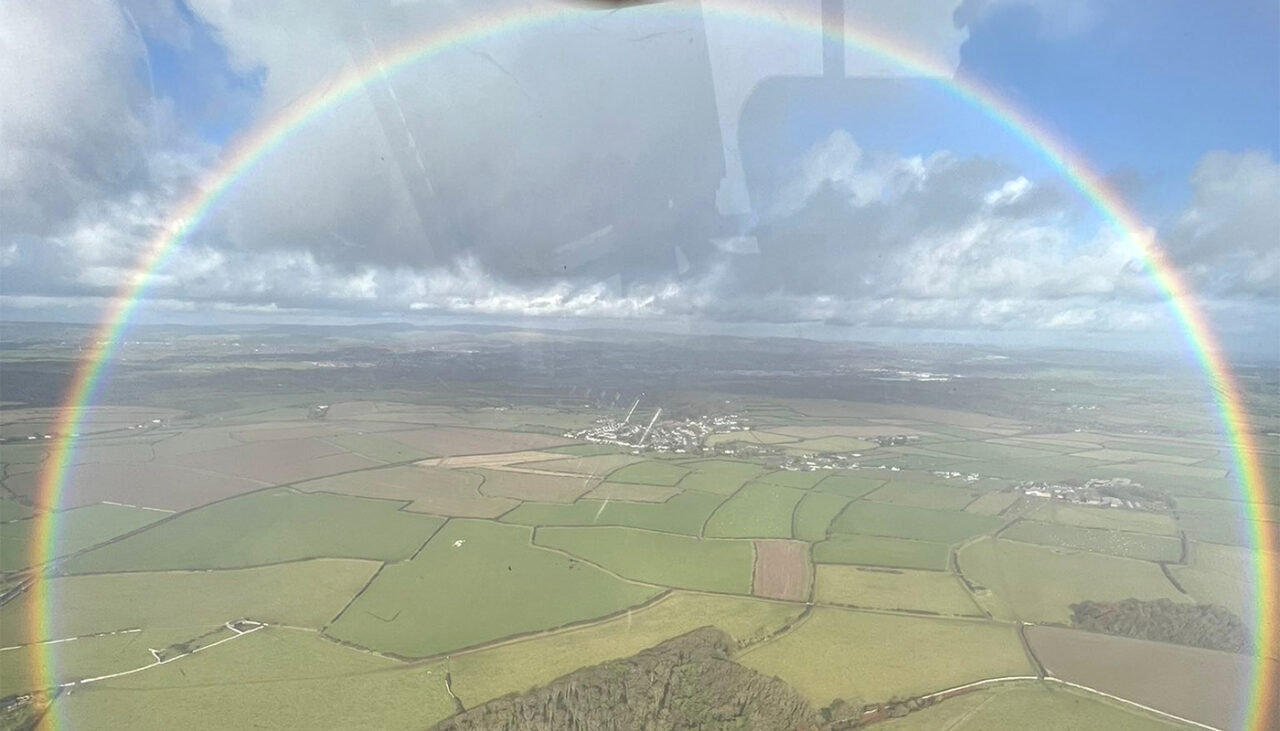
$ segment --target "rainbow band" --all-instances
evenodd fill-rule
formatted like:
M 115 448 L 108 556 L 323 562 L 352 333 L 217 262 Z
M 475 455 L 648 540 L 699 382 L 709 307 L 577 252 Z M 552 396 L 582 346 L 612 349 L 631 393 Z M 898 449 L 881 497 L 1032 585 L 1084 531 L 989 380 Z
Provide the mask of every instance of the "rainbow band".
M 1280 637 L 1280 537 L 1268 531 L 1260 513 L 1268 490 L 1241 397 L 1205 315 L 1192 298 L 1190 289 L 1134 213 L 1085 161 L 1072 153 L 1045 128 L 992 91 L 969 79 L 953 79 L 949 68 L 885 38 L 847 28 L 841 33 L 828 34 L 841 43 L 909 72 L 934 78 L 945 89 L 978 109 L 1054 166 L 1136 250 L 1168 302 L 1216 398 L 1219 420 L 1232 449 L 1234 472 L 1241 488 L 1257 559 L 1253 568 L 1254 616 L 1245 618 L 1253 626 L 1256 643 L 1249 697 L 1244 700 L 1243 728 L 1266 729 L 1280 723 L 1280 687 L 1266 655 L 1276 653 Z M 38 481 L 36 503 L 45 509 L 36 519 L 34 555 L 43 563 L 57 557 L 57 513 L 70 470 L 76 439 L 64 435 L 78 434 L 86 407 L 92 404 L 106 368 L 150 281 L 175 249 L 239 179 L 298 130 L 337 104 L 361 92 L 367 80 L 382 73 L 392 73 L 458 45 L 596 12 L 575 7 L 551 6 L 544 9 L 491 14 L 416 38 L 365 65 L 349 69 L 332 82 L 311 92 L 236 143 L 200 187 L 186 197 L 150 243 L 135 272 L 114 299 L 97 333 L 94 349 L 79 363 L 53 430 L 60 435 Z M 779 17 L 770 7 L 751 5 L 745 0 L 704 0 L 702 10 L 713 16 L 813 35 L 824 35 L 820 16 Z M 51 629 L 55 607 L 49 581 L 34 582 L 31 620 L 39 637 Z M 46 644 L 36 654 L 36 674 L 52 685 L 56 676 L 52 652 Z M 699 12 L 699 5 L 664 5 L 662 12 Z M 46 718 L 53 729 L 59 724 L 54 711 Z

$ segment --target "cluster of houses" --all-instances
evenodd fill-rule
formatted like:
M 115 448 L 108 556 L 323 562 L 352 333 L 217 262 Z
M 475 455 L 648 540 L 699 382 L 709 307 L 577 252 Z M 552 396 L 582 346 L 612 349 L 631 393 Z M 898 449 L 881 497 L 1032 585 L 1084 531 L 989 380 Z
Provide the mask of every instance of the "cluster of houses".
M 661 413 L 660 408 L 647 423 L 642 420 L 618 419 L 611 417 L 601 417 L 590 427 L 581 430 L 566 432 L 564 436 L 594 443 L 616 445 L 651 451 L 681 453 L 699 453 L 703 451 L 702 443 L 710 434 L 749 430 L 745 417 L 734 414 L 701 417 L 681 420 L 658 420 Z
M 1025 496 L 1066 502 L 1088 506 L 1162 512 L 1169 508 L 1166 502 L 1150 497 L 1149 491 L 1143 490 L 1142 485 L 1127 478 L 1091 479 L 1080 485 L 1040 482 L 1024 482 L 1017 489 Z

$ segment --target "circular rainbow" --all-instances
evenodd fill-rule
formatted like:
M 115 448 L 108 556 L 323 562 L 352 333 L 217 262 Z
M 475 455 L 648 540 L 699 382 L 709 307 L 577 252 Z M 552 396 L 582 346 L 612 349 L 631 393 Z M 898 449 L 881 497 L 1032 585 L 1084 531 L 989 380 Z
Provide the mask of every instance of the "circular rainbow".
M 1217 414 L 1232 451 L 1233 472 L 1241 491 L 1255 555 L 1251 623 L 1256 647 L 1248 695 L 1243 701 L 1243 728 L 1260 730 L 1280 726 L 1280 680 L 1267 657 L 1278 649 L 1280 622 L 1280 537 L 1269 531 L 1261 513 L 1268 489 L 1241 396 L 1205 315 L 1195 301 L 1189 287 L 1135 213 L 1086 161 L 1073 153 L 1046 128 L 993 91 L 970 79 L 951 78 L 951 69 L 890 39 L 847 26 L 842 32 L 825 32 L 818 14 L 781 16 L 761 2 L 748 0 L 705 0 L 699 4 L 660 5 L 668 13 L 695 13 L 816 36 L 824 35 L 906 72 L 930 77 L 946 90 L 982 112 L 1060 172 L 1133 247 L 1166 299 L 1215 397 Z M 307 93 L 288 108 L 237 140 L 199 187 L 183 198 L 147 247 L 134 272 L 110 304 L 95 337 L 95 345 L 77 366 L 52 431 L 59 435 L 37 481 L 36 503 L 42 510 L 36 517 L 32 552 L 39 566 L 57 557 L 58 514 L 77 439 L 86 407 L 92 404 L 108 364 L 149 283 L 178 245 L 197 227 L 230 188 L 262 159 L 287 141 L 294 132 L 362 90 L 369 78 L 393 73 L 462 44 L 519 31 L 532 30 L 554 21 L 600 12 L 579 7 L 554 6 L 493 13 L 421 35 Z M 29 590 L 33 593 L 30 617 L 34 636 L 47 637 L 57 607 L 49 582 L 37 579 Z M 45 644 L 35 654 L 35 677 L 45 678 L 51 688 L 57 676 L 51 645 Z M 58 728 L 56 708 L 46 716 L 47 727 Z

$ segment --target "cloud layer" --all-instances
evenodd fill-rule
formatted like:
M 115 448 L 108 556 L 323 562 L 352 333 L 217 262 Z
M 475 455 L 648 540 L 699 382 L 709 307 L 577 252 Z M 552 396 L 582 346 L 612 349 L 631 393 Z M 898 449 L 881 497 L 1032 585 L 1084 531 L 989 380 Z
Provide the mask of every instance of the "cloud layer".
M 159 272 L 150 290 L 159 307 L 328 312 L 374 316 L 449 314 L 602 318 L 701 318 L 715 321 L 973 329 L 1146 330 L 1167 327 L 1169 317 L 1131 248 L 1058 179 L 1025 174 L 1011 162 L 936 149 L 920 155 L 866 148 L 854 132 L 838 128 L 791 161 L 746 217 L 724 181 L 735 177 L 736 117 L 728 109 L 766 73 L 797 73 L 795 39 L 756 41 L 757 55 L 743 58 L 731 24 L 691 13 L 642 10 L 576 15 L 526 32 L 481 37 L 391 77 L 381 78 L 298 132 L 244 177 Z M 189 2 L 190 14 L 159 0 L 127 4 L 88 3 L 75 15 L 51 2 L 0 5 L 0 67 L 23 70 L 0 78 L 0 261 L 6 269 L 2 299 L 12 308 L 109 297 L 131 273 L 166 216 L 218 158 L 221 142 L 184 127 L 175 101 L 157 93 L 148 45 L 191 49 L 194 34 L 217 39 L 229 73 L 259 80 L 252 124 L 268 119 L 355 64 L 367 64 L 418 34 L 466 18 L 461 3 L 354 4 Z M 1210 151 L 1189 179 L 1190 201 L 1158 227 L 1172 258 L 1216 312 L 1272 310 L 1279 290 L 1280 165 L 1267 153 Z M 965 18 L 984 13 L 980 3 L 938 2 L 900 18 L 901 6 L 858 6 L 867 19 L 903 28 L 941 59 L 957 59 Z

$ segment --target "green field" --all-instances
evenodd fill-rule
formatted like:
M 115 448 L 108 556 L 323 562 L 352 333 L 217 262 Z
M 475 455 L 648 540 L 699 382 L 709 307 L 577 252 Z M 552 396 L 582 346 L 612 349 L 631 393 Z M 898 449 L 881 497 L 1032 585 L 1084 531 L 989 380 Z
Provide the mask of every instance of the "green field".
M 1193 514 L 1220 517 L 1242 518 L 1246 516 L 1257 517 L 1272 522 L 1280 522 L 1280 505 L 1261 503 L 1249 503 L 1233 500 L 1187 497 L 1179 497 L 1176 501 L 1177 505 L 1176 509 L 1179 514 Z
M 690 471 L 673 463 L 647 460 L 623 467 L 609 474 L 609 481 L 665 486 L 676 485 Z
M 151 630 L 82 638 L 75 641 L 46 645 L 29 645 L 0 651 L 0 697 L 46 687 L 49 679 L 39 676 L 37 669 L 41 654 L 47 653 L 53 657 L 52 667 L 56 668 L 56 682 L 60 683 L 103 675 L 153 663 L 154 658 L 147 648 L 165 648 L 176 643 L 188 641 L 204 632 L 191 627 L 186 630 Z M 208 629 L 216 629 L 218 624 Z
M 929 449 L 933 451 L 980 460 L 1000 461 L 1009 460 L 1046 458 L 1062 453 L 1052 449 L 1037 449 L 1026 446 L 1014 446 L 983 441 L 970 441 L 968 442 L 950 442 L 930 444 Z M 965 467 L 965 471 L 975 471 Z
M 313 633 L 267 627 L 205 651 L 141 673 L 100 682 L 60 697 L 42 728 L 95 728 L 108 718 L 112 727 L 142 730 L 254 728 L 267 724 L 274 728 L 421 729 L 456 712 L 444 684 L 444 668 L 434 664 L 410 666 L 328 642 Z
M 698 461 L 681 463 L 692 470 L 679 484 L 682 489 L 691 490 L 698 490 L 725 495 L 732 494 L 748 481 L 759 475 L 764 470 L 759 466 L 751 463 L 726 460 L 702 460 Z
M 1053 547 L 1084 550 L 1143 560 L 1177 562 L 1181 555 L 1181 541 L 1174 537 L 1063 525 L 1026 520 L 1015 523 L 1000 534 L 1002 538 Z
M 1152 563 L 1084 551 L 1070 551 L 984 537 L 964 547 L 958 554 L 960 569 L 969 580 L 986 588 L 988 593 L 979 592 L 978 599 L 993 615 L 1001 618 L 1031 622 L 1069 622 L 1070 616 L 1069 605 L 1085 600 L 1116 601 L 1127 598 L 1148 599 L 1166 598 L 1176 601 L 1188 601 L 1165 577 L 1158 566 Z
M 551 447 L 539 451 L 545 451 L 586 457 L 591 456 L 614 454 L 629 454 L 630 449 L 615 445 L 603 444 L 574 444 L 570 445 Z
M 864 496 L 866 500 L 917 507 L 950 510 L 961 510 L 981 494 L 977 491 L 934 485 L 892 481 Z
M 814 545 L 813 554 L 815 562 L 942 570 L 946 568 L 949 548 L 947 544 L 906 539 L 850 534 L 833 534 L 829 539 Z
M 526 503 L 500 518 L 504 522 L 524 525 L 573 526 L 610 525 L 643 528 L 698 536 L 705 520 L 723 500 L 722 496 L 696 491 L 690 491 L 675 496 L 663 503 L 644 504 L 616 501 L 581 500 L 569 505 Z
M 1254 521 L 1246 522 L 1239 518 L 1223 516 L 1195 515 L 1181 515 L 1179 522 L 1189 538 L 1205 542 L 1246 547 L 1252 546 L 1254 531 L 1259 529 Z M 1276 533 L 1280 533 L 1280 523 L 1263 522 L 1264 529 Z
M 964 508 L 966 512 L 982 515 L 997 515 L 1015 503 L 1020 497 L 1019 493 L 1005 492 L 985 493 Z
M 77 557 L 66 563 L 70 573 L 245 567 L 320 557 L 331 557 L 394 560 L 410 557 L 444 521 L 438 518 L 399 510 L 399 503 L 324 493 L 300 493 L 286 488 L 258 492 L 215 503 L 174 517 L 148 530 Z
M 379 568 L 376 562 L 340 559 L 324 559 L 248 569 L 217 571 L 110 574 L 61 577 L 49 580 L 58 611 L 51 625 L 35 621 L 34 591 L 27 592 L 0 608 L 5 644 L 18 644 L 134 628 L 194 631 L 191 636 L 234 619 L 245 618 L 277 624 L 319 628 L 333 618 Z
M 793 605 L 746 598 L 675 592 L 651 605 L 606 622 L 451 657 L 452 688 L 468 707 L 511 692 L 521 692 L 582 667 L 630 655 L 702 626 L 715 625 L 742 643 L 763 638 L 796 619 L 801 609 Z
M 101 503 L 68 510 L 60 511 L 49 519 L 54 521 L 56 540 L 54 554 L 59 557 L 71 554 L 137 529 L 165 517 L 166 513 L 129 507 Z M 38 518 L 29 518 L 5 523 L 0 531 L 0 571 L 16 571 L 36 564 L 44 557 L 39 554 L 40 547 L 35 545 L 33 536 Z
M 815 487 L 816 491 L 842 495 L 852 498 L 858 498 L 875 490 L 885 484 L 886 480 L 852 475 L 835 474 L 829 476 Z
M 950 574 L 932 571 L 887 570 L 838 565 L 821 564 L 816 567 L 815 596 L 818 602 L 877 609 L 919 611 L 953 615 L 981 616 L 981 611 L 957 577 Z
M 1082 731 L 1088 729 L 1106 729 L 1110 731 L 1169 731 L 1188 727 L 1102 697 L 1055 684 L 1028 681 L 983 689 L 949 699 L 901 718 L 889 720 L 877 726 L 887 731 L 986 731 L 990 729 L 1035 729 L 1039 731 Z
M 703 534 L 709 537 L 768 537 L 791 538 L 792 515 L 797 503 L 806 495 L 806 491 L 763 483 L 750 483 L 719 507 L 707 523 Z
M 30 517 L 33 513 L 32 508 L 25 504 L 8 497 L 0 496 L 0 521 L 11 521 L 18 520 Z
M 877 443 L 852 437 L 838 436 L 826 436 L 785 444 L 784 449 L 789 453 L 807 454 L 812 453 L 827 453 L 860 452 L 877 448 Z
M 836 518 L 832 525 L 832 530 L 838 532 L 896 537 L 947 543 L 958 542 L 972 536 L 993 531 L 1003 524 L 999 518 L 955 511 L 949 511 L 861 501 L 853 503 Z
M 836 515 L 850 502 L 850 498 L 837 494 L 817 492 L 808 492 L 801 500 L 795 511 L 793 518 L 793 533 L 796 538 L 808 541 L 821 541 L 826 538 L 829 525 Z
M 326 441 L 371 459 L 390 463 L 425 459 L 432 456 L 428 452 L 384 436 L 369 434 L 348 434 L 326 437 Z
M 1221 545 L 1193 541 L 1189 544 L 1187 565 L 1171 566 L 1170 571 L 1186 591 L 1199 602 L 1217 604 L 1227 607 L 1242 617 L 1257 611 L 1254 596 L 1255 571 L 1262 553 L 1243 547 Z M 1272 556 L 1269 565 L 1276 565 L 1280 560 L 1280 556 Z
M 601 527 L 583 528 L 551 527 L 537 529 L 535 543 L 567 552 L 630 579 L 664 586 L 730 593 L 750 593 L 754 550 L 750 541 L 709 540 L 619 527 Z
M 883 701 L 895 696 L 914 696 L 979 679 L 1030 673 L 1029 664 L 1013 626 L 968 620 L 914 617 L 816 607 L 807 619 L 790 632 L 738 655 L 736 659 L 745 665 L 788 682 L 819 708 L 838 698 L 859 698 L 869 701 Z
M 757 481 L 785 487 L 804 489 L 810 489 L 823 480 L 831 476 L 832 472 L 823 470 L 806 471 L 779 470 L 764 474 L 757 478 Z
M 378 576 L 326 630 L 331 636 L 376 650 L 411 657 L 425 657 L 518 634 L 556 627 L 609 614 L 652 598 L 659 590 L 622 581 L 592 566 L 530 545 L 531 528 L 485 521 L 450 520 L 413 560 L 387 565 Z
M 1090 507 L 1063 503 L 1058 501 L 1046 500 L 1027 516 L 1035 520 L 1059 523 L 1065 525 L 1109 530 L 1142 532 L 1168 536 L 1177 536 L 1177 524 L 1173 517 L 1168 515 L 1121 509 Z

